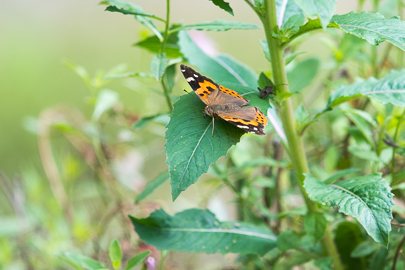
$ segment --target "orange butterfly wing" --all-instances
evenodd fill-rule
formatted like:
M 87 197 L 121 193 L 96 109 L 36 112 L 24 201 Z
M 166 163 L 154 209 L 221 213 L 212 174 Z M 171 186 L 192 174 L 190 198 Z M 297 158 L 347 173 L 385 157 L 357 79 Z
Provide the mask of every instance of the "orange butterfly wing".
M 186 80 L 194 91 L 202 101 L 204 103 L 208 106 L 216 106 L 215 115 L 232 124 L 248 132 L 253 132 L 262 135 L 264 134 L 264 128 L 267 124 L 267 119 L 261 111 L 257 107 L 247 106 L 249 101 L 235 91 L 217 84 L 210 79 L 200 74 L 189 67 L 181 64 L 181 71 Z

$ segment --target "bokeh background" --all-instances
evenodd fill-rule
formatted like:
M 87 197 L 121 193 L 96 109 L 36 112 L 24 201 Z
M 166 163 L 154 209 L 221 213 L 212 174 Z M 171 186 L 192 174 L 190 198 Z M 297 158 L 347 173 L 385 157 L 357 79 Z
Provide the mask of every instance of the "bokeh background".
M 129 16 L 104 11 L 98 0 L 85 1 L 81 0 L 0 0 L 0 169 L 3 193 L 0 193 L 0 269 L 44 269 L 68 268 L 53 257 L 60 252 L 76 249 L 85 254 L 94 249 L 105 250 L 109 242 L 119 232 L 109 227 L 110 236 L 100 240 L 96 248 L 88 243 L 94 240 L 94 222 L 106 217 L 87 216 L 98 203 L 94 198 L 98 196 L 92 185 L 80 186 L 80 193 L 74 187 L 67 191 L 68 196 L 79 197 L 72 202 L 75 213 L 72 223 L 66 226 L 63 213 L 49 188 L 38 153 L 38 120 L 45 112 L 70 107 L 88 117 L 92 113 L 89 104 L 89 90 L 73 70 L 71 66 L 83 66 L 91 76 L 104 73 L 118 66 L 132 72 L 149 71 L 152 56 L 147 52 L 131 45 L 148 35 L 147 30 Z M 151 148 L 147 141 L 153 140 L 159 131 L 139 135 L 134 151 L 126 155 L 116 167 L 123 179 L 136 179 L 137 183 L 123 183 L 131 188 L 125 191 L 119 186 L 117 190 L 129 198 L 129 202 L 146 180 L 151 178 L 164 169 L 164 158 L 162 144 L 157 143 Z M 229 54 L 258 71 L 267 69 L 268 64 L 263 56 L 259 40 L 263 39 L 263 32 L 259 31 L 231 31 L 223 33 L 208 32 L 203 34 L 211 39 L 217 50 Z M 240 0 L 230 0 L 235 16 L 230 15 L 215 7 L 207 0 L 172 0 L 172 21 L 191 23 L 219 19 L 258 23 L 252 11 Z M 125 83 L 113 81 L 107 85 L 119 94 L 121 101 L 136 117 L 160 112 L 165 103 L 162 97 L 145 92 L 154 90 L 154 85 L 146 86 L 131 82 Z M 62 167 L 66 169 L 64 177 L 69 180 L 84 182 L 93 175 L 83 173 L 83 165 L 76 164 L 70 153 L 57 145 L 54 149 L 61 158 Z M 160 204 L 179 209 L 189 208 L 196 194 L 200 196 L 199 188 L 194 186 L 184 196 L 174 203 L 170 202 L 170 191 L 168 185 L 154 197 Z M 314 39 L 305 41 L 301 46 L 310 55 L 327 58 L 331 54 L 329 46 L 315 35 Z M 134 0 L 147 11 L 164 17 L 165 3 L 160 0 Z M 340 0 L 337 4 L 337 14 L 345 13 L 356 9 L 356 1 Z M 205 256 L 188 255 L 188 261 L 208 262 Z M 17 212 L 15 205 L 9 206 L 8 196 L 17 203 Z M 208 258 L 214 263 L 220 256 Z M 66 143 L 57 139 L 55 145 Z M 24 216 L 30 216 L 28 226 Z M 131 249 L 128 235 L 128 241 L 126 249 Z M 210 204 L 219 207 L 214 199 Z M 145 205 L 152 208 L 156 205 Z M 389 5 L 386 9 L 389 14 Z

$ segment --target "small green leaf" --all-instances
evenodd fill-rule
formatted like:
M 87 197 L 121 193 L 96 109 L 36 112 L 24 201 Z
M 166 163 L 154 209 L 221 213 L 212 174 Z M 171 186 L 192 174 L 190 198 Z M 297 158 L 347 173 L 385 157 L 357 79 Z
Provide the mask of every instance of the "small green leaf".
M 232 15 L 234 15 L 233 12 L 232 8 L 231 7 L 228 2 L 227 2 L 223 0 L 208 0 L 210 1 L 215 5 Z
M 352 251 L 350 255 L 351 257 L 356 258 L 365 257 L 373 253 L 380 248 L 380 245 L 377 244 L 373 242 L 367 240 L 357 245 Z
M 339 212 L 352 216 L 360 223 L 371 237 L 377 242 L 388 244 L 388 235 L 391 230 L 391 226 L 390 222 L 392 218 L 392 213 L 391 208 L 393 204 L 392 199 L 393 196 L 387 183 L 380 175 L 376 174 L 357 177 L 335 183 L 329 185 L 317 180 L 310 175 L 306 175 L 304 186 L 310 198 L 315 201 L 325 205 L 339 208 Z
M 103 114 L 117 105 L 119 101 L 119 97 L 117 93 L 113 91 L 108 89 L 103 89 L 99 94 L 97 98 L 96 103 L 92 117 L 94 120 L 98 120 L 101 116 Z
M 367 80 L 352 84 L 353 85 L 342 86 L 333 92 L 331 96 L 329 97 L 327 107 L 329 108 L 333 108 L 342 103 L 360 96 L 367 96 L 376 99 L 384 104 L 391 104 L 403 107 L 405 106 L 405 70 L 392 71 L 384 77 L 380 79 L 371 78 Z
M 172 92 L 175 82 L 175 78 L 176 74 L 177 66 L 176 64 L 172 64 L 167 67 L 163 75 L 163 78 L 162 78 L 165 85 L 169 92 Z
M 132 3 L 120 0 L 103 0 L 101 3 L 108 6 L 105 10 L 112 12 L 118 12 L 125 15 L 134 15 L 134 18 L 138 20 L 142 24 L 146 27 L 150 29 L 160 40 L 164 40 L 162 35 L 153 22 L 149 17 L 155 18 L 161 21 L 165 21 L 164 20 L 154 15 L 147 13 L 140 7 Z
M 163 172 L 165 173 L 162 173 L 153 180 L 149 182 L 148 183 L 142 192 L 136 196 L 135 203 L 138 203 L 143 200 L 148 196 L 157 188 L 167 181 L 169 179 L 169 175 L 167 172 Z
M 277 23 L 280 28 L 284 30 L 290 27 L 291 25 L 291 21 L 290 19 L 294 17 L 293 21 L 298 22 L 302 22 L 305 18 L 302 9 L 297 5 L 295 1 L 291 0 L 277 0 L 276 2 L 277 16 L 278 21 Z M 286 26 L 286 24 L 288 25 L 290 26 Z M 295 25 L 298 26 L 300 25 Z
M 86 256 L 78 254 L 70 253 L 63 253 L 62 258 L 66 259 L 68 262 L 78 267 L 81 267 L 87 270 L 109 270 L 102 263 Z
M 319 17 L 323 28 L 327 27 L 333 15 L 335 10 L 336 0 L 295 0 L 295 3 L 303 10 L 306 15 L 312 17 L 312 16 Z
M 130 217 L 136 231 L 142 240 L 156 247 L 161 250 L 171 250 L 187 252 L 222 253 L 257 254 L 264 254 L 275 247 L 276 238 L 272 232 L 266 228 L 263 228 L 237 222 L 222 222 L 218 221 L 214 214 L 207 210 L 197 209 L 189 209 L 172 216 L 169 215 L 162 210 L 158 210 L 152 213 L 149 217 L 142 219 L 134 217 Z
M 333 16 L 332 21 L 338 25 L 342 30 L 349 34 L 354 35 L 368 42 L 373 45 L 377 45 L 384 41 L 386 41 L 390 43 L 404 51 L 405 49 L 405 22 L 396 17 L 386 18 L 382 15 L 378 13 L 369 13 L 365 12 L 357 13 L 352 12 L 347 14 Z
M 344 221 L 340 222 L 335 230 L 335 241 L 341 260 L 345 267 L 345 269 L 367 269 L 364 260 L 357 258 L 352 258 L 351 254 L 355 247 L 364 240 L 365 236 L 357 222 Z
M 177 58 L 182 57 L 182 53 L 180 51 L 178 44 L 178 32 L 170 32 L 166 41 L 165 47 L 165 51 L 164 52 L 168 58 Z M 134 44 L 134 46 L 136 46 L 149 51 L 155 54 L 157 54 L 161 52 L 162 44 L 158 37 L 157 38 L 154 34 L 153 36 L 146 37 L 146 38 Z
M 164 124 L 165 125 L 168 123 L 169 117 L 168 115 L 163 113 L 159 113 L 159 114 L 152 115 L 143 117 L 136 122 L 134 123 L 133 128 L 141 128 L 153 121 Z
M 161 80 L 162 77 L 165 72 L 165 71 L 169 64 L 169 60 L 166 58 L 165 54 L 158 54 L 154 56 L 151 62 L 151 72 L 157 80 Z
M 122 251 L 119 243 L 117 240 L 113 240 L 109 248 L 109 257 L 114 270 L 120 269 L 121 265 L 122 255 Z
M 181 25 L 173 29 L 172 31 L 194 30 L 207 31 L 218 31 L 239 30 L 246 30 L 259 29 L 259 28 L 256 24 L 240 22 L 232 21 L 216 20 L 214 21 L 197 23 L 195 24 L 189 24 Z
M 298 93 L 302 91 L 305 87 L 309 86 L 317 74 L 320 64 L 319 60 L 315 58 L 309 58 L 300 62 L 294 66 L 288 71 L 287 76 L 288 76 L 289 88 L 291 92 Z
M 125 270 L 133 270 L 134 268 L 135 267 L 141 263 L 148 257 L 151 252 L 148 250 L 143 252 L 142 252 L 136 255 L 130 259 L 129 260 L 126 266 Z
M 225 155 L 229 148 L 238 142 L 243 134 L 243 131 L 224 121 L 219 120 L 215 120 L 214 131 L 212 124 L 212 119 L 203 114 L 204 105 L 193 92 L 189 94 L 181 96 L 175 104 L 170 121 L 167 127 L 165 145 L 171 183 L 173 199 L 176 199 L 179 194 L 196 181 L 201 175 L 207 171 L 209 166 L 221 156 Z
M 326 228 L 327 222 L 327 221 L 323 214 L 313 212 L 315 213 L 310 213 L 305 216 L 304 219 L 304 227 L 305 231 L 308 235 L 312 236 L 317 240 L 321 239 L 323 236 Z

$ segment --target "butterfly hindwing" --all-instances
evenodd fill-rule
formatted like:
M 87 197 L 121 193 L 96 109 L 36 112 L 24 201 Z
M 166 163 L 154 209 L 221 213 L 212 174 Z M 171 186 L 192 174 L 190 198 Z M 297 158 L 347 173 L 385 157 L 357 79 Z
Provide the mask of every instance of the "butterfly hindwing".
M 217 110 L 217 115 L 222 119 L 248 132 L 252 132 L 261 135 L 265 134 L 264 132 L 264 128 L 267 124 L 267 119 L 264 115 L 258 108 L 250 106 L 246 106 L 242 107 L 238 107 L 237 111 L 233 110 L 232 111 L 222 110 Z

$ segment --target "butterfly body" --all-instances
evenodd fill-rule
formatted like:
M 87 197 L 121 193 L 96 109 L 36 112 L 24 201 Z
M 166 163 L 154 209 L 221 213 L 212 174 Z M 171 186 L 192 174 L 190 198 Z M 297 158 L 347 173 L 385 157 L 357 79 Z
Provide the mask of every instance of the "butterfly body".
M 267 120 L 263 113 L 257 108 L 252 106 L 248 106 L 249 101 L 236 92 L 221 85 L 219 85 L 210 79 L 198 73 L 188 66 L 181 65 L 181 70 L 186 80 L 197 95 L 206 106 L 204 112 L 206 115 L 222 119 L 242 129 L 247 132 L 252 132 L 261 135 L 265 134 L 263 130 L 267 124 Z

